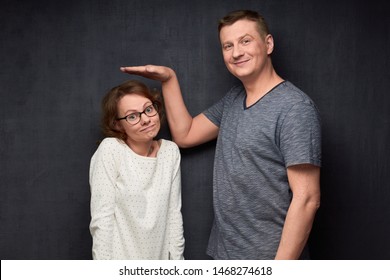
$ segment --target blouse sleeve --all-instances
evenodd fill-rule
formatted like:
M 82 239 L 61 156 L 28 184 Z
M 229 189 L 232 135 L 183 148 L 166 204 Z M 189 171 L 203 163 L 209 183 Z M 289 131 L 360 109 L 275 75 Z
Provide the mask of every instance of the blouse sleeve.
M 174 173 L 172 185 L 171 190 L 169 210 L 169 247 L 170 259 L 176 260 L 180 260 L 184 259 L 183 255 L 185 242 L 183 234 L 183 223 L 181 211 L 181 181 L 180 158 L 180 153 L 177 147 L 177 153 L 176 160 L 174 166 Z
M 118 169 L 116 165 L 113 146 L 106 138 L 101 144 L 91 159 L 90 170 L 91 206 L 91 217 L 90 230 L 93 240 L 92 255 L 93 259 L 110 259 L 112 256 L 112 237 L 115 203 L 115 182 L 117 177 Z

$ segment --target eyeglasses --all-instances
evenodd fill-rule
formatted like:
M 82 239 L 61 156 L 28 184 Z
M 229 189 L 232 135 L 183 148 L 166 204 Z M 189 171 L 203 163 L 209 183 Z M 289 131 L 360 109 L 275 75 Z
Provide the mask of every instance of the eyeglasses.
M 158 112 L 158 105 L 155 103 L 153 103 L 145 108 L 144 111 L 140 112 L 134 112 L 122 118 L 118 118 L 116 119 L 117 121 L 125 119 L 123 120 L 125 120 L 132 125 L 135 125 L 139 123 L 141 119 L 141 115 L 144 114 L 149 117 L 151 117 L 155 116 Z

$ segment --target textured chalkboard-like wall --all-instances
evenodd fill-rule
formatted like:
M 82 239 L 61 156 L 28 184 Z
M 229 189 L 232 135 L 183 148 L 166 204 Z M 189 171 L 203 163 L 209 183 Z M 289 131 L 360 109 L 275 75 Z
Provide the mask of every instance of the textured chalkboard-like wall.
M 120 65 L 161 64 L 171 66 L 177 71 L 186 102 L 191 114 L 197 114 L 218 100 L 236 82 L 224 68 L 218 43 L 217 20 L 231 10 L 245 8 L 258 10 L 268 19 L 276 44 L 273 60 L 277 72 L 309 94 L 321 110 L 323 134 L 322 204 L 317 216 L 310 241 L 312 257 L 316 259 L 390 259 L 390 253 L 390 163 L 390 70 L 390 26 L 386 1 L 316 1 L 306 0 L 252 1 L 248 0 L 184 1 L 175 0 L 127 1 L 51 1 L 3 0 L 0 4 L 0 218 L 0 259 L 91 259 L 91 239 L 88 228 L 90 216 L 88 175 L 89 161 L 101 136 L 99 129 L 100 99 L 109 88 L 131 77 L 119 72 Z M 182 151 L 183 205 L 187 259 L 207 259 L 205 252 L 212 220 L 212 171 L 215 142 Z M 171 137 L 166 125 L 161 132 L 161 137 Z M 159 87 L 158 83 L 143 80 L 153 87 Z

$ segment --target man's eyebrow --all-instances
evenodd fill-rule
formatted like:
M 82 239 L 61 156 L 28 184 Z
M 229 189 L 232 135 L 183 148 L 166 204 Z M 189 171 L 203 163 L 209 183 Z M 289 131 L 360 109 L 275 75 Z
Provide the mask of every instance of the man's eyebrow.
M 239 41 L 246 37 L 247 36 L 251 36 L 249 37 L 253 38 L 253 36 L 247 33 L 245 33 L 245 34 L 239 37 L 238 36 L 238 41 Z M 228 40 L 222 43 L 222 45 L 224 45 L 232 42 L 230 41 L 232 40 Z
M 247 33 L 242 36 L 238 38 L 240 39 L 238 40 L 242 40 L 244 38 L 248 36 L 252 38 L 253 38 L 253 36 Z

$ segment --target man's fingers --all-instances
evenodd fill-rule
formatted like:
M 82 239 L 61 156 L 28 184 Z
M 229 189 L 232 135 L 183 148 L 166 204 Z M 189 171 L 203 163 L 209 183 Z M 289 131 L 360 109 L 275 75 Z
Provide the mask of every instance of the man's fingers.
M 161 81 L 162 82 L 167 81 L 170 77 L 169 71 L 168 71 L 166 67 L 159 66 L 153 65 L 147 65 L 143 66 L 134 66 L 120 67 L 120 70 L 125 73 L 137 75 L 152 79 Z
M 159 68 L 153 65 L 147 65 L 145 66 L 134 66 L 120 67 L 120 69 L 123 73 L 124 72 L 131 74 L 162 74 L 162 70 L 158 71 L 159 69 Z
M 126 67 L 120 67 L 120 69 L 122 72 L 131 73 L 138 73 L 145 72 L 146 68 L 145 66 L 128 66 Z

